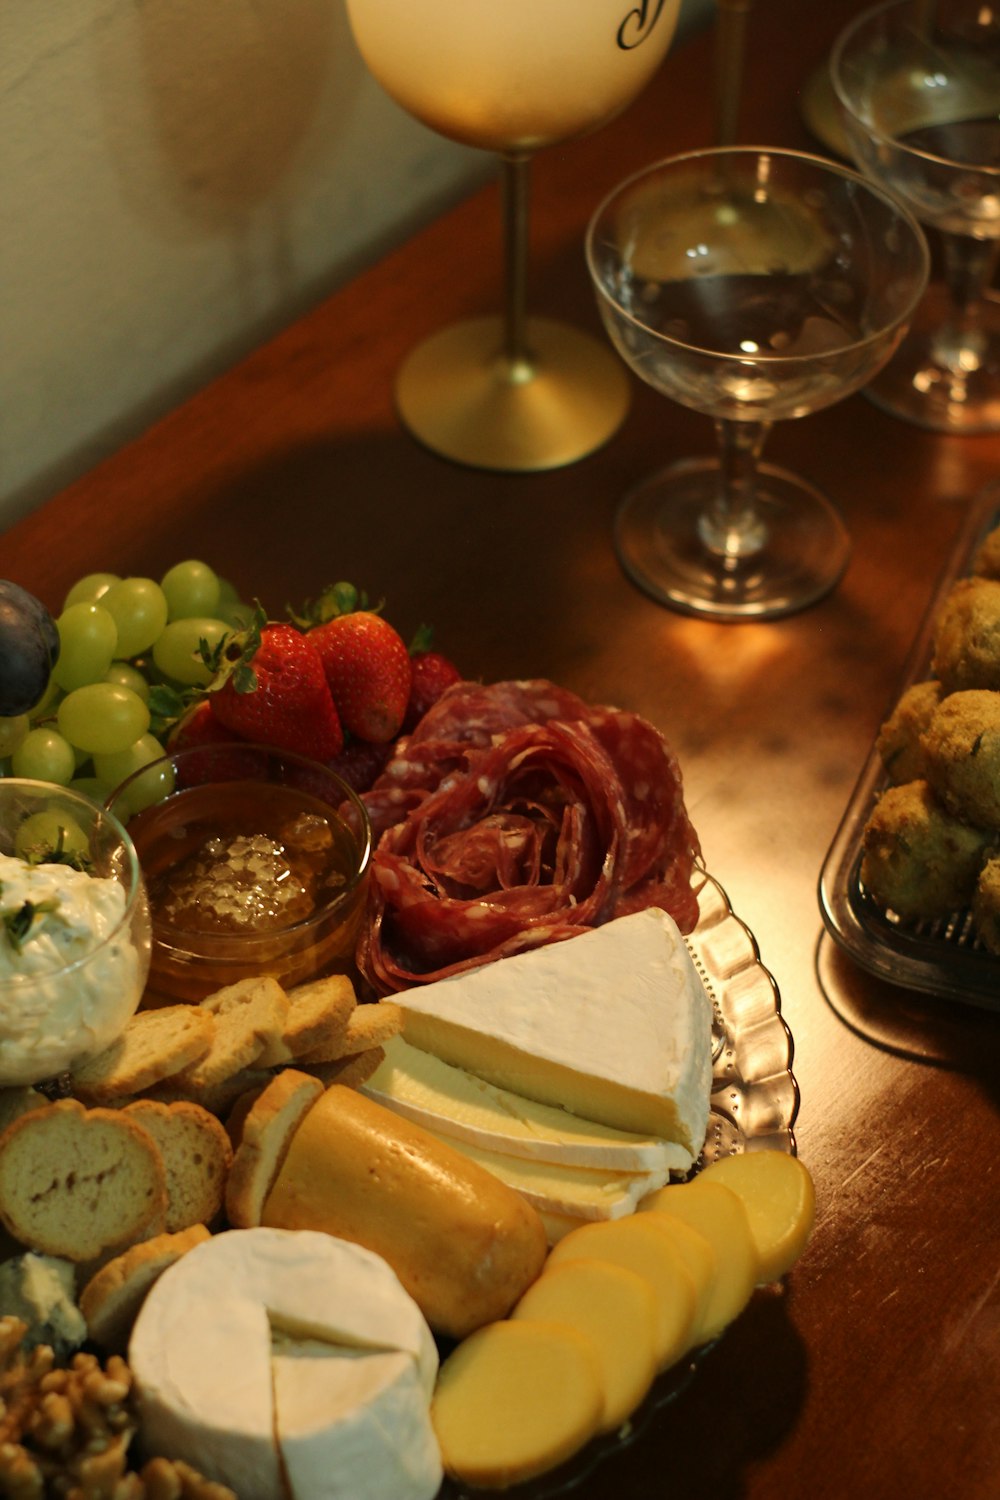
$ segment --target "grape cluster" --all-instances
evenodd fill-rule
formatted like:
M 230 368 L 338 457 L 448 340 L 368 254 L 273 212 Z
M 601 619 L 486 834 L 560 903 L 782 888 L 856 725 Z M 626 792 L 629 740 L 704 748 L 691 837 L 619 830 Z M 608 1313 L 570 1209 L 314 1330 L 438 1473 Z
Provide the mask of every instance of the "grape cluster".
M 73 584 L 53 625 L 59 640 L 53 663 L 33 679 L 39 695 L 29 708 L 0 718 L 0 773 L 71 786 L 102 802 L 125 778 L 163 756 L 167 733 L 189 690 L 206 686 L 211 678 L 202 643 L 211 651 L 227 634 L 246 625 L 251 612 L 227 582 L 202 560 L 185 560 L 173 566 L 159 579 L 90 573 Z M 152 772 L 149 786 L 138 783 L 131 812 L 161 796 L 166 789 Z

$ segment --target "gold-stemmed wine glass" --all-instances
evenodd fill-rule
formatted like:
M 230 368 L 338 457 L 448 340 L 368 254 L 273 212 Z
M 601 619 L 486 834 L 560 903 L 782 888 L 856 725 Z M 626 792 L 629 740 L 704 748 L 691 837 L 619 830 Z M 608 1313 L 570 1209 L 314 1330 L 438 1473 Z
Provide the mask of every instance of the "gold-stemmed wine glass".
M 831 53 L 830 70 L 851 151 L 858 166 L 901 198 L 925 227 L 935 232 L 942 252 L 943 280 L 933 282 L 896 357 L 866 392 L 881 407 L 924 428 L 960 434 L 1000 430 L 1000 302 L 989 293 L 1000 250 L 1000 9 L 981 0 L 892 0 L 864 13 L 841 33 Z
M 468 320 L 438 331 L 409 354 L 397 376 L 395 401 L 403 424 L 432 451 L 472 466 L 499 471 L 537 471 L 570 464 L 599 447 L 615 433 L 628 409 L 629 387 L 622 368 L 601 341 L 569 325 L 527 314 L 527 283 L 530 162 L 538 149 L 595 129 L 623 110 L 652 78 L 673 38 L 681 0 L 500 0 L 485 6 L 462 0 L 346 0 L 351 30 L 368 69 L 394 100 L 423 123 L 450 139 L 499 154 L 504 235 L 504 287 L 502 315 Z
M 633 371 L 662 394 L 715 420 L 718 457 L 685 460 L 648 479 L 625 497 L 616 514 L 615 541 L 619 559 L 632 580 L 664 605 L 722 620 L 767 619 L 792 612 L 821 598 L 835 585 L 847 561 L 850 541 L 838 512 L 825 496 L 793 473 L 758 462 L 765 438 L 775 420 L 805 416 L 856 391 L 892 356 L 926 284 L 930 257 L 922 231 L 907 209 L 878 185 L 853 170 L 802 152 L 744 146 L 689 153 L 653 165 L 624 181 L 597 207 L 588 229 L 585 250 L 602 317 L 614 347 Z

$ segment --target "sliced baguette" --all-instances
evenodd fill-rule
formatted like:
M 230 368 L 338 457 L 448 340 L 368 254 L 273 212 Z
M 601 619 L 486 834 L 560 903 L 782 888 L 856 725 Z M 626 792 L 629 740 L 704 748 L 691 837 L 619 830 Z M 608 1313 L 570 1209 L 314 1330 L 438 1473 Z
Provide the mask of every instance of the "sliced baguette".
M 277 1075 L 252 1104 L 243 1121 L 239 1146 L 235 1151 L 226 1189 L 226 1211 L 229 1222 L 235 1229 L 259 1226 L 264 1203 L 282 1165 L 298 1126 L 325 1089 L 320 1081 L 294 1069 L 287 1069 Z
M 346 975 L 331 975 L 295 987 L 287 992 L 289 1006 L 283 1034 L 278 1041 L 265 1048 L 257 1060 L 257 1066 L 273 1067 L 289 1063 L 313 1049 L 338 1047 L 356 1005 L 355 989 Z
M 215 1022 L 211 1013 L 194 1006 L 176 1005 L 136 1013 L 113 1044 L 102 1053 L 82 1064 L 71 1076 L 72 1093 L 85 1103 L 99 1105 L 114 1103 L 141 1092 L 166 1078 L 175 1075 L 209 1052 L 215 1033 Z
M 80 1294 L 79 1303 L 91 1339 L 109 1353 L 124 1353 L 135 1319 L 150 1288 L 162 1273 L 195 1245 L 211 1237 L 208 1228 L 202 1224 L 194 1224 L 179 1232 L 163 1234 L 132 1247 L 108 1262 L 90 1278 Z
M 299 1055 L 299 1063 L 315 1064 L 333 1062 L 380 1046 L 402 1031 L 402 1009 L 392 1001 L 382 1001 L 376 1004 L 359 1004 L 352 1012 L 343 1031 L 335 1043 L 310 1049 Z
M 149 1099 L 140 1099 L 126 1106 L 124 1113 L 149 1132 L 159 1148 L 165 1166 L 167 1193 L 166 1231 L 172 1234 L 197 1224 L 211 1225 L 223 1208 L 226 1181 L 232 1159 L 232 1149 L 226 1130 L 218 1119 L 200 1105 L 186 1101 L 164 1103 Z
M 282 1037 L 289 1008 L 287 996 L 276 980 L 267 976 L 238 981 L 207 997 L 195 1009 L 209 1016 L 215 1022 L 211 1046 L 198 1060 L 174 1075 L 172 1083 L 182 1091 L 190 1090 L 196 1097 L 199 1091 L 213 1088 L 257 1063 L 262 1053 L 276 1045 Z
M 162 1157 L 151 1136 L 121 1111 L 85 1107 L 76 1099 L 64 1099 L 16 1119 L 0 1136 L 0 1221 L 19 1244 L 78 1263 L 94 1259 L 111 1245 L 119 1246 L 140 1238 L 149 1223 L 166 1211 L 166 1176 Z

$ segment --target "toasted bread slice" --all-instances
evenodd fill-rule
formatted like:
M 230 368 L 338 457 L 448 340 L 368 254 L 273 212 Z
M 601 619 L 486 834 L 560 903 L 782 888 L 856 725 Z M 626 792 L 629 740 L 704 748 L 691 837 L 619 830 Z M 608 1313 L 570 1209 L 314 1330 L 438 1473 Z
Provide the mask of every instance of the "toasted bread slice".
M 374 1004 L 360 1004 L 353 1010 L 339 1039 L 331 1045 L 317 1047 L 302 1053 L 298 1060 L 301 1065 L 333 1062 L 383 1044 L 402 1031 L 402 1009 L 392 1001 L 384 1000 Z
M 346 975 L 331 975 L 295 987 L 288 991 L 289 1009 L 283 1033 L 278 1042 L 265 1049 L 257 1060 L 259 1066 L 270 1067 L 286 1064 L 315 1049 L 338 1047 L 356 1004 L 354 987 Z
M 302 1070 L 319 1080 L 325 1088 L 335 1083 L 357 1089 L 372 1076 L 385 1058 L 385 1049 L 379 1045 L 331 1062 L 302 1065 Z
M 70 1077 L 73 1094 L 88 1104 L 110 1104 L 138 1093 L 190 1066 L 210 1051 L 215 1033 L 215 1020 L 210 1012 L 186 1004 L 135 1013 L 113 1044 L 103 1052 L 82 1064 Z
M 248 1228 L 260 1225 L 263 1206 L 286 1155 L 293 1136 L 302 1119 L 325 1089 L 321 1081 L 293 1069 L 286 1069 L 277 1075 L 252 1104 L 243 1121 L 240 1143 L 235 1152 L 228 1180 L 225 1203 L 228 1220 L 234 1228 Z
M 195 1245 L 211 1237 L 208 1228 L 202 1224 L 195 1224 L 175 1233 L 167 1233 L 133 1246 L 106 1264 L 89 1279 L 80 1295 L 79 1304 L 91 1339 L 109 1353 L 124 1353 L 136 1317 L 151 1286 L 164 1271 Z
M 141 1098 L 125 1107 L 124 1113 L 149 1132 L 159 1148 L 166 1171 L 167 1198 L 166 1231 L 172 1234 L 196 1224 L 211 1225 L 223 1208 L 226 1181 L 232 1159 L 232 1148 L 225 1129 L 219 1120 L 200 1105 L 187 1101 L 166 1103 Z
M 111 1246 L 119 1246 L 140 1238 L 147 1225 L 166 1210 L 166 1173 L 161 1155 L 150 1134 L 120 1111 L 99 1108 L 88 1109 L 76 1099 L 64 1099 L 16 1119 L 0 1136 L 0 1222 L 20 1244 L 77 1262 L 89 1261 Z
M 196 1097 L 200 1090 L 210 1089 L 257 1063 L 262 1053 L 276 1045 L 282 1037 L 289 1007 L 287 996 L 276 980 L 266 976 L 238 981 L 205 998 L 196 1008 L 214 1020 L 214 1032 L 211 1046 L 198 1060 L 174 1076 L 174 1083 L 182 1090 L 190 1090 Z

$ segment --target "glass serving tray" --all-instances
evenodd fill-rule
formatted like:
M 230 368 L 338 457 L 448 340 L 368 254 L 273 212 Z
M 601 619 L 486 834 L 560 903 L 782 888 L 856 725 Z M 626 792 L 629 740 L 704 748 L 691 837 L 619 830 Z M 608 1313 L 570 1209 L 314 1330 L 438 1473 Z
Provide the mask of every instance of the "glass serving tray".
M 993 1010 L 1000 1010 L 1000 959 L 986 951 L 976 937 L 970 913 L 963 909 L 935 921 L 906 921 L 877 907 L 860 880 L 863 830 L 877 798 L 889 783 L 874 742 L 821 871 L 818 894 L 824 925 L 835 942 L 867 972 L 894 985 Z M 991 486 L 976 497 L 924 617 L 893 698 L 893 705 L 908 686 L 929 676 L 935 623 L 946 596 L 956 580 L 970 573 L 974 555 L 986 534 L 1000 523 L 1000 486 Z
M 713 1005 L 713 1078 L 710 1116 L 705 1146 L 694 1172 L 716 1158 L 750 1149 L 770 1149 L 796 1154 L 793 1126 L 799 1107 L 798 1087 L 792 1070 L 793 1040 L 781 1013 L 778 988 L 772 975 L 761 963 L 757 942 L 748 928 L 734 913 L 723 888 L 703 870 L 699 897 L 699 922 L 686 940 Z M 569 1493 L 601 1465 L 641 1437 L 651 1415 L 686 1388 L 713 1344 L 705 1346 L 658 1378 L 643 1404 L 620 1432 L 595 1440 L 566 1464 L 530 1482 L 513 1486 L 501 1492 L 513 1500 L 546 1500 Z M 483 1500 L 486 1493 L 448 1480 L 441 1489 L 437 1500 Z M 609 1469 L 608 1497 L 615 1492 L 612 1462 Z

